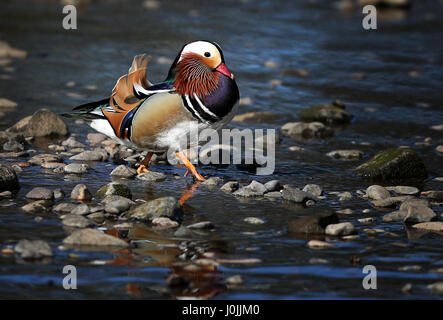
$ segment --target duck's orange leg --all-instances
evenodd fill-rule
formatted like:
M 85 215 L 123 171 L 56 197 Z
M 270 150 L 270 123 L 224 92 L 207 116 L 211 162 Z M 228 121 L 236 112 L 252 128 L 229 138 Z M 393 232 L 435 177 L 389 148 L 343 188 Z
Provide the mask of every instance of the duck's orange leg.
M 205 181 L 205 178 L 199 174 L 195 167 L 184 154 L 180 151 L 175 153 L 177 154 L 176 155 L 182 162 L 187 168 L 189 172 L 190 172 L 200 181 Z
M 193 192 L 197 190 L 199 185 L 200 185 L 201 181 L 198 181 L 193 184 L 194 185 L 188 186 L 187 186 L 185 190 L 183 192 L 181 198 L 177 201 L 181 204 L 179 205 L 183 205 L 187 200 L 193 196 Z
M 138 164 L 139 166 L 137 170 L 137 174 L 146 173 L 150 172 L 149 171 L 147 168 L 152 157 L 153 153 L 154 152 L 148 152 L 148 153 L 144 159 L 139 163 Z

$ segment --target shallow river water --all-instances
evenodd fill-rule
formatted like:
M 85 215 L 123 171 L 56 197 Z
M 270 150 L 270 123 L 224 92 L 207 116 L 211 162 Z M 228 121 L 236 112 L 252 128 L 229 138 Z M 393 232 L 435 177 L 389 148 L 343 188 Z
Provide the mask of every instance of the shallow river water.
M 282 183 L 301 188 L 309 182 L 322 186 L 326 197 L 311 208 L 272 199 L 239 199 L 215 189 L 200 187 L 184 205 L 184 225 L 209 220 L 216 228 L 194 237 L 175 237 L 172 231 L 160 231 L 140 224 L 125 235 L 134 245 L 132 249 L 109 252 L 58 248 L 68 234 L 55 214 L 43 214 L 40 222 L 19 208 L 27 203 L 24 195 L 36 186 L 62 189 L 68 196 L 76 184 L 84 182 L 93 193 L 114 179 L 108 174 L 117 165 L 111 162 L 92 163 L 93 170 L 75 179 L 44 171 L 38 166 L 26 168 L 19 175 L 21 188 L 15 198 L 0 202 L 0 247 L 24 239 L 41 239 L 49 242 L 54 252 L 53 258 L 37 262 L 24 261 L 13 255 L 0 255 L 0 298 L 155 298 L 194 297 L 220 299 L 403 298 L 442 298 L 428 290 L 427 285 L 443 280 L 443 274 L 431 271 L 443 267 L 442 235 L 434 233 L 419 234 L 398 223 L 384 223 L 381 217 L 389 211 L 376 208 L 355 193 L 375 183 L 356 176 L 353 168 L 381 150 L 404 145 L 413 146 L 425 163 L 429 176 L 423 183 L 413 184 L 423 190 L 443 190 L 443 182 L 434 178 L 443 176 L 443 157 L 434 150 L 443 141 L 442 132 L 429 128 L 443 123 L 443 3 L 439 1 L 414 1 L 411 9 L 379 13 L 378 30 L 364 31 L 360 9 L 342 11 L 331 1 L 165 1 L 157 8 L 146 8 L 141 1 L 116 1 L 96 1 L 78 9 L 78 30 L 63 30 L 62 25 L 62 7 L 58 1 L 2 1 L 0 5 L 0 39 L 28 52 L 27 59 L 14 61 L 12 71 L 0 70 L 0 96 L 17 102 L 19 106 L 0 119 L 1 131 L 43 106 L 61 114 L 80 104 L 107 97 L 117 78 L 126 72 L 134 55 L 145 52 L 154 56 L 148 75 L 153 82 L 163 80 L 171 61 L 184 43 L 194 39 L 212 39 L 222 46 L 227 64 L 236 77 L 242 98 L 250 98 L 250 103 L 240 105 L 239 112 L 270 111 L 277 115 L 274 119 L 257 123 L 230 123 L 229 128 L 279 128 L 285 123 L 297 120 L 297 112 L 307 107 L 340 99 L 354 116 L 350 124 L 336 129 L 335 135 L 328 139 L 295 140 L 284 136 L 276 150 L 276 170 L 271 176 L 257 176 L 232 165 L 224 168 L 203 166 L 199 169 L 206 175 L 238 180 L 242 183 L 278 179 Z M 352 214 L 339 216 L 342 222 L 351 221 L 356 227 L 360 238 L 352 240 L 330 239 L 338 248 L 314 251 L 306 246 L 308 238 L 291 235 L 285 230 L 289 221 L 320 211 L 335 211 L 351 208 Z M 182 177 L 185 169 L 158 164 L 152 170 L 167 173 L 166 181 L 151 184 L 135 179 L 124 181 L 130 186 L 134 199 L 148 200 L 164 196 L 180 197 L 184 189 L 192 185 L 192 179 Z M 182 265 L 203 252 L 211 252 L 227 261 L 194 273 L 184 270 Z M 339 149 L 359 149 L 365 153 L 361 161 L 342 161 L 328 158 L 325 153 Z M 366 290 L 362 287 L 363 265 L 375 265 L 378 272 L 378 290 Z M 64 290 L 62 268 L 69 264 L 76 265 L 78 274 L 78 290 Z M 168 289 L 166 280 L 171 273 L 181 275 L 194 283 L 193 290 Z M 83 143 L 92 130 L 87 125 L 68 120 L 69 129 Z M 334 191 L 353 193 L 351 201 L 339 202 Z M 39 139 L 31 148 L 46 153 L 48 141 Z M 225 279 L 240 274 L 244 282 L 239 285 L 227 285 Z M 243 220 L 249 216 L 265 220 L 264 224 L 252 225 Z M 369 227 L 385 230 L 372 237 L 362 230 Z M 420 271 L 398 271 L 402 266 L 421 265 Z M 372 216 L 375 222 L 368 226 L 356 220 Z M 289 146 L 305 147 L 309 152 L 290 152 Z M 402 286 L 411 282 L 413 289 L 409 294 L 402 293 Z M 440 215 L 443 207 L 434 206 L 433 210 Z M 421 144 L 429 136 L 431 143 Z M 295 70 L 309 72 L 304 76 Z M 244 260 L 231 263 L 228 259 Z

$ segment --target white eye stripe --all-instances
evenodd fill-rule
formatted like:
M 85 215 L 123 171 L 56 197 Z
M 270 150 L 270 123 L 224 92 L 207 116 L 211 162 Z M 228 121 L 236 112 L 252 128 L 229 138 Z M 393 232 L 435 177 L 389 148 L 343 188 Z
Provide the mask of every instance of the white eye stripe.
M 179 62 L 181 61 L 184 54 L 192 52 L 192 53 L 196 53 L 202 56 L 205 56 L 205 53 L 209 52 L 210 56 L 211 57 L 216 56 L 218 53 L 219 55 L 217 47 L 212 44 L 212 43 L 204 41 L 197 41 L 189 44 L 185 46 L 181 53 L 181 56 L 178 61 Z

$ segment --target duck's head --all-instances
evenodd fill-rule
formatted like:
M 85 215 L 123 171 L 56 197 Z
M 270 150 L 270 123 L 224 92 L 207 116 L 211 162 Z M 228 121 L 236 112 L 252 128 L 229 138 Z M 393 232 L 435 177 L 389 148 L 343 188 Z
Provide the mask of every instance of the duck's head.
M 182 94 L 191 94 L 196 93 L 201 96 L 210 93 L 216 89 L 219 81 L 220 77 L 227 77 L 233 80 L 234 76 L 229 70 L 225 63 L 223 53 L 219 45 L 215 42 L 204 40 L 199 40 L 185 44 L 174 61 L 169 71 L 168 78 L 173 82 L 178 92 Z

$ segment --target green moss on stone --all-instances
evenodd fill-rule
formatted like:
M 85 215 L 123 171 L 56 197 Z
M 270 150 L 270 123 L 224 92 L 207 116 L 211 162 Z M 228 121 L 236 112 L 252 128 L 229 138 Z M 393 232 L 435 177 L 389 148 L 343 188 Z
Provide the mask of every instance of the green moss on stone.
M 423 179 L 427 177 L 427 172 L 423 162 L 419 156 L 415 152 L 415 151 L 408 147 L 399 147 L 401 148 L 385 150 L 379 153 L 365 163 L 356 168 L 356 172 L 361 176 L 374 179 L 389 180 L 415 178 Z

